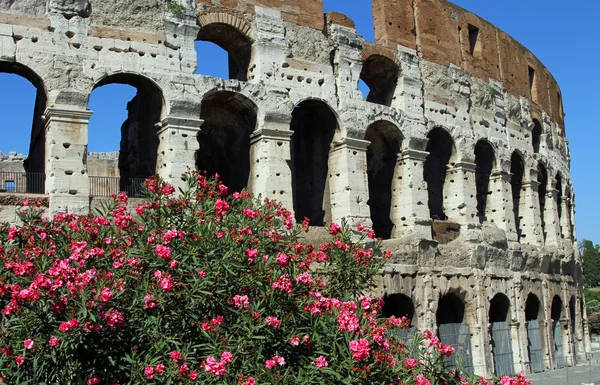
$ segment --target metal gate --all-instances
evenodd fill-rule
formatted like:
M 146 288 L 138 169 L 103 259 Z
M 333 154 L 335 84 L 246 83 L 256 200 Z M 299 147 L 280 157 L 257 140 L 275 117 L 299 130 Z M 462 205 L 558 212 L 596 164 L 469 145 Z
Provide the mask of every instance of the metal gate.
M 402 341 L 406 347 L 412 347 L 415 336 L 417 332 L 417 328 L 415 326 L 411 326 L 408 328 L 395 329 L 392 331 L 390 331 L 390 337 L 394 338 L 397 341 Z
M 561 368 L 565 367 L 564 354 L 562 336 L 561 330 L 560 321 L 556 320 L 553 320 L 553 333 L 555 349 L 555 353 L 557 368 Z
M 512 347 L 511 330 L 510 325 L 506 322 L 494 322 L 492 325 L 491 335 L 492 343 L 492 350 L 494 361 L 495 374 L 498 376 L 507 375 L 515 374 L 514 365 L 514 361 Z
M 541 342 L 541 334 L 538 320 L 531 320 L 527 322 L 528 349 L 530 365 L 532 373 L 544 372 L 544 367 L 542 347 Z
M 471 337 L 469 325 L 465 323 L 449 323 L 439 325 L 439 339 L 445 344 L 453 346 L 455 349 L 455 354 L 449 357 L 445 357 L 446 365 L 451 368 L 455 368 L 460 360 L 462 368 L 465 372 L 472 373 L 474 371 L 472 358 L 471 341 Z
M 574 365 L 578 362 L 578 358 L 577 354 L 578 344 L 576 335 L 576 331 L 575 327 L 576 327 L 575 317 L 572 317 L 571 322 L 571 336 L 573 348 L 572 361 L 573 359 L 572 365 Z

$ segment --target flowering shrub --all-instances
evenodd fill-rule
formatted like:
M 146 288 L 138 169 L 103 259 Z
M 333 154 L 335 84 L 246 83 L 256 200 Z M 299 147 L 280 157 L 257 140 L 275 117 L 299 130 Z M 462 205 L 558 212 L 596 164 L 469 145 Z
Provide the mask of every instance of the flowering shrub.
M 320 245 L 303 244 L 296 236 L 308 225 L 294 226 L 291 213 L 272 201 L 256 202 L 245 192 L 232 194 L 219 182 L 195 174 L 187 177 L 189 190 L 175 197 L 173 187 L 155 178 L 147 181 L 150 200 L 136 208 L 136 218 L 127 211 L 127 196 L 119 195 L 102 216 L 58 214 L 51 221 L 41 218 L 33 208 L 21 214 L 25 225 L 0 229 L 0 321 L 0 382 L 15 384 L 240 384 L 470 384 L 457 372 L 444 369 L 442 356 L 453 354 L 453 348 L 441 343 L 431 332 L 419 335 L 413 344 L 394 339 L 394 329 L 407 327 L 407 319 L 379 319 L 382 300 L 365 296 L 387 257 L 375 240 L 371 249 L 364 244 L 374 233 L 361 226 L 354 232 L 345 225 L 331 225 L 331 241 Z M 507 378 L 501 384 L 526 385 L 523 379 Z

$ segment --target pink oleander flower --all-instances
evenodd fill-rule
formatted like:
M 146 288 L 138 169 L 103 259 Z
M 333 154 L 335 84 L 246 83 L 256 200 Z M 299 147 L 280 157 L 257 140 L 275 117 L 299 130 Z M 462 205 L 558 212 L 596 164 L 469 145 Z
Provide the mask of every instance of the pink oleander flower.
M 320 356 L 316 358 L 315 362 L 315 366 L 316 366 L 319 368 L 327 367 L 328 365 L 328 363 L 325 357 L 324 356 Z
M 100 383 L 100 379 L 97 377 L 95 376 L 89 379 L 88 378 L 87 384 L 90 385 L 96 385 Z
M 431 382 L 427 379 L 425 377 L 421 372 L 415 379 L 415 381 L 416 385 L 431 385 Z
M 370 345 L 367 339 L 362 338 L 358 341 L 351 341 L 349 344 L 350 349 L 352 352 L 353 359 L 357 362 L 368 358 L 370 354 Z
M 275 317 L 267 316 L 265 320 L 266 320 L 267 324 L 277 329 L 281 327 L 281 322 Z
M 32 339 L 29 339 L 25 340 L 23 344 L 24 344 L 25 349 L 29 350 L 33 349 L 34 345 L 34 341 Z
M 249 305 L 249 300 L 248 296 L 244 295 L 236 295 L 233 297 L 234 307 L 235 307 L 239 309 L 240 308 L 248 309 Z
M 293 346 L 297 346 L 299 345 L 299 341 L 300 341 L 299 337 L 296 336 L 292 338 L 290 342 Z

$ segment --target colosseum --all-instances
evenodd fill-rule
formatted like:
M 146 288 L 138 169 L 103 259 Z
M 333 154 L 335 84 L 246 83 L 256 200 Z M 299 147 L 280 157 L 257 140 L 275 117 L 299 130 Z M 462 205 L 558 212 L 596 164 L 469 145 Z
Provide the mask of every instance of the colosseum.
M 443 341 L 455 345 L 462 365 L 480 375 L 542 371 L 573 365 L 590 350 L 574 222 L 573 190 L 560 89 L 554 78 L 533 54 L 494 25 L 445 0 L 372 0 L 376 42 L 366 41 L 356 33 L 354 22 L 340 12 L 325 13 L 321 0 L 0 0 L 0 71 L 25 76 L 37 89 L 28 159 L 13 155 L 0 158 L 4 190 L 0 197 L 2 219 L 15 221 L 15 195 L 44 197 L 50 213 L 62 211 L 85 213 L 108 191 L 134 191 L 140 180 L 156 173 L 179 186 L 182 173 L 192 168 L 218 172 L 230 187 L 277 199 L 294 210 L 297 220 L 307 217 L 315 227 L 343 219 L 372 226 L 394 254 L 377 290 L 385 299 L 385 313 L 410 316 L 414 328 L 436 330 Z M 89 95 L 95 88 L 112 83 L 129 84 L 138 90 L 129 105 L 118 154 L 88 154 Z M 215 43 L 228 52 L 229 79 L 195 75 L 198 60 L 212 60 L 194 47 L 197 40 Z M 371 89 L 365 99 L 357 87 L 361 80 Z

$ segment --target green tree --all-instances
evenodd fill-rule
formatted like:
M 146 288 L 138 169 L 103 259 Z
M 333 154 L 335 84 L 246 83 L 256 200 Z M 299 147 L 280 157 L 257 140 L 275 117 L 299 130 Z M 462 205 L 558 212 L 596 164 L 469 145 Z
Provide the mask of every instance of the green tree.
M 582 255 L 584 272 L 584 282 L 591 287 L 595 287 L 600 286 L 600 246 L 589 240 L 584 240 L 580 241 L 579 247 L 581 255 Z

